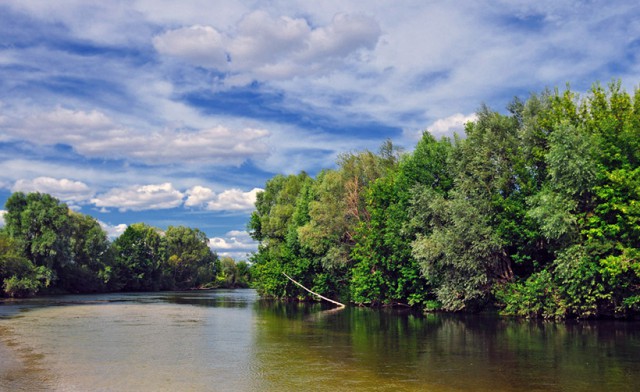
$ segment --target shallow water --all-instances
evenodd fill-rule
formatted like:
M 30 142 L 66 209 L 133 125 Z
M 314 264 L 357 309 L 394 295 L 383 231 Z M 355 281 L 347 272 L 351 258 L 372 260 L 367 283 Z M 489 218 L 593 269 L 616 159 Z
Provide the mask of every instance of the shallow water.
M 430 315 L 425 317 L 405 311 L 382 311 L 359 308 L 333 310 L 322 306 L 278 303 L 259 300 L 253 290 L 68 296 L 5 302 L 0 307 L 0 390 L 107 391 L 403 391 L 640 391 L 640 323 L 607 321 L 559 324 L 513 320 L 481 315 Z

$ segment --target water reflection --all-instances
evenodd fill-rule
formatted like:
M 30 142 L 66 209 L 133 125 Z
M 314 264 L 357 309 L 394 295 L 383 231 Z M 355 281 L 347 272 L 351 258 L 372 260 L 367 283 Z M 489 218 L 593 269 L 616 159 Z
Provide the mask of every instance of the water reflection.
M 336 309 L 320 304 L 301 304 L 258 300 L 252 290 L 52 297 L 22 301 L 8 301 L 0 306 L 0 390 L 130 390 L 152 391 L 173 390 L 296 391 L 300 390 L 337 391 L 348 390 L 465 391 L 598 391 L 602 390 L 635 391 L 640 384 L 640 331 L 636 322 L 579 322 L 559 324 L 498 318 L 490 315 L 419 315 L 406 310 Z
M 263 370 L 274 389 L 278 385 L 286 385 L 293 390 L 304 388 L 307 383 L 325 385 L 326 390 L 341 390 L 343 381 L 348 380 L 349 387 L 365 390 L 429 390 L 518 391 L 523 389 L 545 391 L 636 391 L 640 383 L 640 366 L 638 324 L 613 322 L 559 324 L 523 321 L 476 315 L 429 315 L 425 317 L 406 312 L 350 308 L 318 318 L 308 317 L 319 309 L 302 309 L 296 313 L 294 305 L 275 305 L 257 308 L 264 322 L 256 332 L 258 364 L 281 363 L 275 368 L 267 366 Z
M 253 291 L 243 290 L 218 290 L 214 296 L 206 292 L 196 292 L 174 293 L 169 294 L 162 298 L 164 300 L 169 303 L 181 305 L 187 305 L 224 308 L 246 308 L 256 301 Z

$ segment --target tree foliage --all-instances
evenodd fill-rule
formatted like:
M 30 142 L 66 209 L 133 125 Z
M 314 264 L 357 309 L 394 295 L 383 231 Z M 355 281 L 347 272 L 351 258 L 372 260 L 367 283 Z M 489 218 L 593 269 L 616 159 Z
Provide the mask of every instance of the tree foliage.
M 56 272 L 72 261 L 70 239 L 71 235 L 69 221 L 69 209 L 65 204 L 47 194 L 37 193 L 30 193 L 26 195 L 20 192 L 16 192 L 10 196 L 6 203 L 5 226 L 6 231 L 21 244 L 25 257 L 31 261 L 35 266 L 43 266 L 50 270 Z
M 217 257 L 211 250 L 208 245 L 208 239 L 204 233 L 200 230 L 182 226 L 169 226 L 164 235 L 164 240 L 166 243 L 166 262 L 163 267 L 164 281 L 164 288 L 179 289 L 184 289 L 201 286 L 214 280 L 216 275 L 217 267 L 216 268 Z
M 507 314 L 555 318 L 571 317 L 626 316 L 640 309 L 640 94 L 630 95 L 615 81 L 605 88 L 597 84 L 582 98 L 570 90 L 546 90 L 525 100 L 515 99 L 503 114 L 482 106 L 475 120 L 467 124 L 465 137 L 437 140 L 426 132 L 413 151 L 402 155 L 387 141 L 377 154 L 366 151 L 341 156 L 335 169 L 322 171 L 315 179 L 302 175 L 272 178 L 259 198 L 249 226 L 254 238 L 262 243 L 253 259 L 256 284 L 264 296 L 307 299 L 307 295 L 289 283 L 282 275 L 283 271 L 320 293 L 370 305 L 405 304 L 431 309 L 439 307 L 451 311 L 480 309 L 488 305 L 497 306 Z
M 16 240 L 9 236 L 3 230 L 0 234 L 0 280 L 2 284 L 1 290 L 13 297 L 21 297 L 36 293 L 42 288 L 49 286 L 52 276 L 51 270 L 43 266 L 36 266 L 22 254 L 22 246 L 18 244 Z
M 0 232 L 0 273 L 1 293 L 10 296 L 26 296 L 45 291 L 78 293 L 116 291 L 120 290 L 143 291 L 166 289 L 186 289 L 216 284 L 216 275 L 219 271 L 217 255 L 210 249 L 205 234 L 199 230 L 185 227 L 169 227 L 166 232 L 142 223 L 131 224 L 113 243 L 95 218 L 71 211 L 65 204 L 47 194 L 15 192 L 6 202 L 5 225 Z M 245 288 L 249 279 L 248 265 L 239 263 L 237 277 Z
M 237 262 L 232 257 L 225 256 L 220 259 L 219 264 L 219 272 L 216 279 L 216 286 L 223 288 L 248 288 L 251 280 L 250 271 L 250 265 L 244 261 Z

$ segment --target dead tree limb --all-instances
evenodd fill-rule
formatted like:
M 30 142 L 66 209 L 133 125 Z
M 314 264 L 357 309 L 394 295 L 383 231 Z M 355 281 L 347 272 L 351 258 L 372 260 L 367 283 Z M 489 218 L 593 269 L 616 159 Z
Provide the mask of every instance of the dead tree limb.
M 340 307 L 345 307 L 346 305 L 323 296 L 310 290 L 298 282 L 293 279 L 285 273 L 283 271 L 282 274 L 294 283 L 308 292 L 324 300 L 339 306 Z

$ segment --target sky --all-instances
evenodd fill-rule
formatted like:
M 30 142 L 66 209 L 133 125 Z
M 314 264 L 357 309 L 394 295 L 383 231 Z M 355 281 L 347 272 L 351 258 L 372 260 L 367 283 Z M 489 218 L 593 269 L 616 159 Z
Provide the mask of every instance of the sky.
M 130 224 L 141 221 L 161 229 L 181 225 L 202 229 L 216 253 L 242 259 L 258 248 L 245 228 L 257 194 L 274 174 L 292 174 L 303 170 L 313 175 L 323 168 L 334 168 L 337 155 L 348 151 L 375 150 L 388 138 L 409 152 L 425 130 L 439 137 L 459 133 L 483 103 L 501 112 L 515 96 L 526 99 L 530 94 L 569 84 L 573 90 L 584 94 L 593 83 L 619 80 L 630 93 L 640 82 L 640 5 L 635 1 L 365 1 L 336 0 L 312 1 L 112 0 L 3 0 L 0 4 L 0 204 L 16 191 L 49 193 L 80 212 L 94 216 L 114 239 Z

